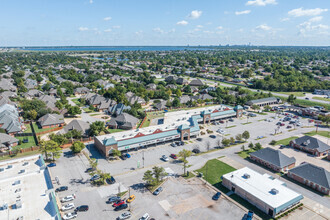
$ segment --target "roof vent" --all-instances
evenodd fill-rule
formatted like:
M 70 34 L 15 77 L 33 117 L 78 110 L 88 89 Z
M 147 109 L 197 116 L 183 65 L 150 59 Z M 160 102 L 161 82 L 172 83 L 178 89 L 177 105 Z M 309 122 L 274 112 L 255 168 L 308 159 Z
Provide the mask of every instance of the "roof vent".
M 249 179 L 250 177 L 250 175 L 246 173 L 242 176 L 246 179 Z
M 279 191 L 277 189 L 273 188 L 272 188 L 270 192 L 271 194 L 275 195 L 279 193 Z

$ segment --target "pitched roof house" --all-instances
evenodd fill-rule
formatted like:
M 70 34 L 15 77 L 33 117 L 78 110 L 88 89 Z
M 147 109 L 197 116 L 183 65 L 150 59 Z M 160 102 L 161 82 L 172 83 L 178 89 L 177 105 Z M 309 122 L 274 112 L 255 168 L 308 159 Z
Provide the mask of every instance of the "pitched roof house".
M 54 114 L 46 114 L 38 119 L 38 123 L 42 129 L 43 128 L 58 127 L 65 125 L 64 124 L 64 119 L 62 115 Z
M 302 150 L 317 156 L 326 156 L 330 150 L 330 146 L 325 143 L 321 141 L 316 138 L 309 136 L 304 136 L 299 138 L 298 138 L 290 142 L 290 146 L 294 147 L 294 148 Z
M 19 140 L 9 135 L 2 133 L 0 133 L 0 150 L 3 149 L 8 148 L 10 151 L 10 149 L 18 144 Z
M 108 110 L 111 115 L 119 115 L 123 113 L 125 109 L 126 110 L 130 110 L 131 108 L 130 106 L 126 106 L 122 103 L 120 103 L 109 107 L 109 110 Z
M 188 84 L 191 86 L 197 86 L 198 87 L 199 86 L 203 86 L 204 85 L 202 81 L 199 79 L 194 79 Z
M 112 117 L 108 124 L 109 127 L 117 129 L 127 129 L 127 130 L 136 128 L 137 124 L 139 120 L 139 119 L 127 113 L 122 113 L 116 117 Z
M 88 136 L 90 127 L 90 124 L 81 120 L 80 120 L 74 119 L 76 120 L 73 120 L 63 128 L 63 129 L 59 131 L 60 134 L 64 134 L 70 131 L 75 130 L 80 131 L 83 136 Z
M 314 189 L 324 194 L 329 195 L 330 195 L 330 172 L 325 169 L 321 167 L 316 166 L 312 164 L 306 163 L 304 163 L 292 169 L 288 172 L 287 176 L 293 179 Z
M 294 157 L 289 157 L 279 151 L 268 147 L 255 152 L 250 153 L 250 159 L 263 165 L 269 167 L 269 168 L 278 172 L 285 172 L 294 167 L 296 161 Z

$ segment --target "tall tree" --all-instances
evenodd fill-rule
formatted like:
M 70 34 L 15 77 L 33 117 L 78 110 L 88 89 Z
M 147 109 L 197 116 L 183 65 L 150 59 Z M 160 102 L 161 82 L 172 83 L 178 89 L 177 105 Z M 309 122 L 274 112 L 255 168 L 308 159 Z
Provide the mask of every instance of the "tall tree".
M 287 100 L 287 102 L 289 102 L 292 106 L 295 102 L 296 98 L 293 94 L 290 94 Z
M 248 131 L 244 131 L 242 134 L 242 136 L 245 140 L 245 141 L 250 138 L 250 133 Z
M 191 156 L 192 152 L 185 149 L 184 149 L 178 153 L 179 156 L 181 161 L 183 162 L 184 174 L 185 176 L 186 174 L 186 166 L 188 163 L 187 158 Z

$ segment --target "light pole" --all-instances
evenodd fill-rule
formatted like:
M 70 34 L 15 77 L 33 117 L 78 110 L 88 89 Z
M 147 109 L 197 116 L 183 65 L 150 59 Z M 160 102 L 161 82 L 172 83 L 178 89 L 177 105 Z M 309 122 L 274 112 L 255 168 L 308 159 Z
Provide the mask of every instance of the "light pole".
M 142 151 L 143 155 L 142 157 L 143 163 L 143 169 L 144 167 L 144 161 L 145 159 L 144 154 L 144 150 Z

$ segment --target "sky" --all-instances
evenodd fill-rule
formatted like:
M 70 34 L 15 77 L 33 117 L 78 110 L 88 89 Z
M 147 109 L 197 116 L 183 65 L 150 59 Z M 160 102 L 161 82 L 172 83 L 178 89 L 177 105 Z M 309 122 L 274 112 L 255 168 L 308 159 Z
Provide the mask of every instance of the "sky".
M 0 46 L 129 46 L 144 45 L 148 46 L 167 45 L 171 46 L 184 45 L 243 45 L 247 44 L 256 45 L 274 45 L 313 46 L 330 46 L 330 0 L 29 0 L 0 0 Z

